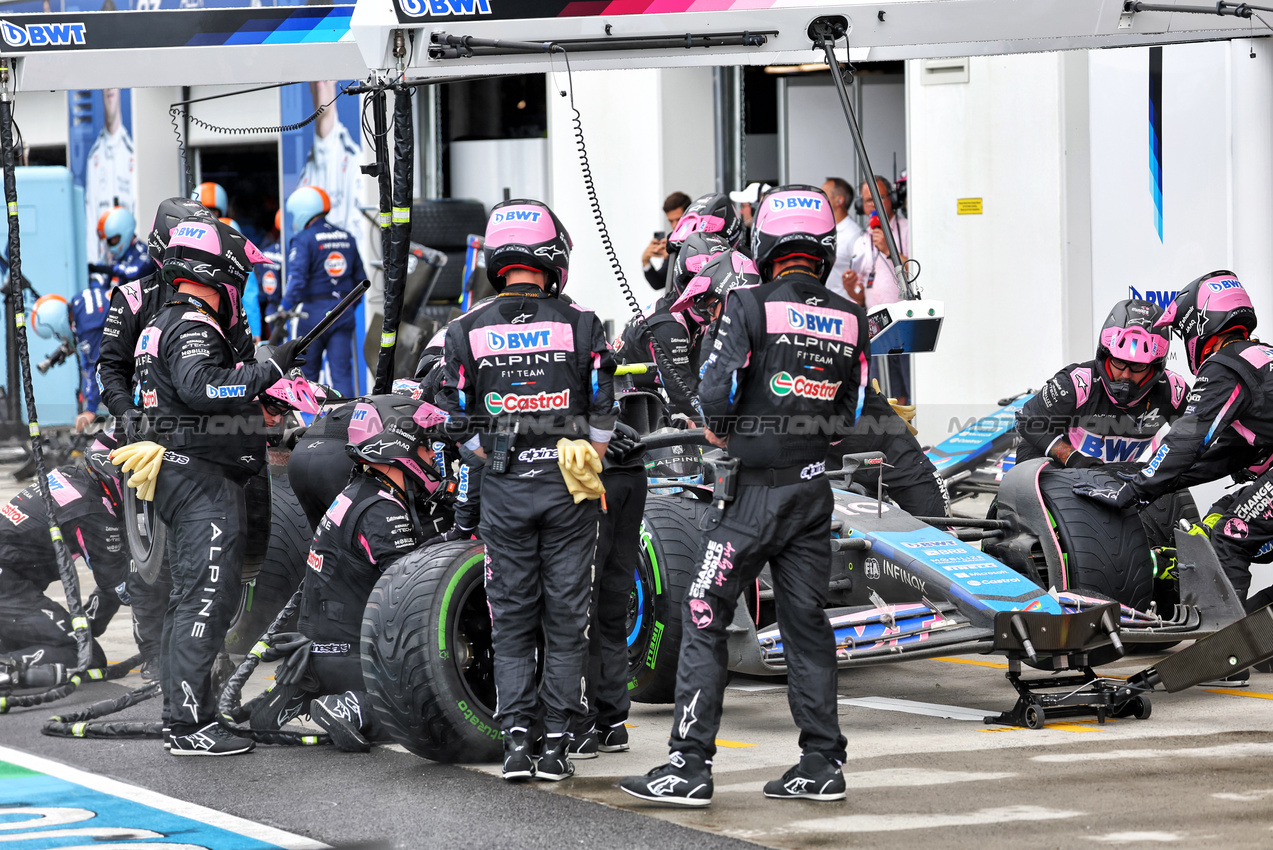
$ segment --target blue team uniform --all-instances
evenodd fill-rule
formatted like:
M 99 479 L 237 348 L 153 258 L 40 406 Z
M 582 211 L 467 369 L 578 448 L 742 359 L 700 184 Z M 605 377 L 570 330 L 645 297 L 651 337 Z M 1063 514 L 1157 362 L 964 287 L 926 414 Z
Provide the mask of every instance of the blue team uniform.
M 79 356 L 81 391 L 85 411 L 96 413 L 101 405 L 100 389 L 95 378 L 103 331 L 110 305 L 109 298 L 101 289 L 90 287 L 71 298 L 71 319 Z
M 282 297 L 282 308 L 292 310 L 301 304 L 308 317 L 298 320 L 297 337 L 302 336 L 315 326 L 365 276 L 360 256 L 353 236 L 321 217 L 290 240 L 287 278 Z M 308 348 L 303 372 L 308 380 L 317 380 L 321 371 L 323 355 L 325 350 L 334 388 L 346 397 L 354 397 L 353 375 L 355 324 L 355 312 L 351 309 L 325 334 Z
M 262 318 L 280 310 L 283 290 L 283 260 L 281 243 L 276 241 L 261 249 L 268 261 L 255 266 L 255 273 L 259 281 L 259 307 Z
M 123 254 L 114 262 L 109 264 L 111 268 L 109 286 L 113 287 L 136 280 L 156 272 L 156 265 L 149 255 L 146 245 L 134 238 Z M 90 278 L 95 288 L 99 286 L 97 282 Z

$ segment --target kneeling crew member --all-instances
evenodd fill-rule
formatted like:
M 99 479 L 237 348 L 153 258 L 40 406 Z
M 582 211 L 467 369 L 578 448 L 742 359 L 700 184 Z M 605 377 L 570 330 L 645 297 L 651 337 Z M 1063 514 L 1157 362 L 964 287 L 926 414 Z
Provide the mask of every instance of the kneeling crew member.
M 425 489 L 433 477 L 430 444 L 436 429 L 445 422 L 445 414 L 430 404 L 396 395 L 378 396 L 357 403 L 349 426 L 348 455 L 354 459 L 355 470 L 347 487 L 337 496 L 318 525 L 308 556 L 298 630 L 311 639 L 308 672 L 313 684 L 308 711 L 313 720 L 329 732 L 339 749 L 366 752 L 376 736 L 363 684 L 359 646 L 363 608 L 377 580 L 393 563 L 418 547 L 422 534 L 413 509 L 417 491 Z M 300 713 L 299 699 L 292 709 Z
M 656 803 L 706 807 L 712 798 L 711 766 L 725 689 L 727 632 L 741 589 L 754 580 L 767 562 L 771 566 L 779 624 L 787 651 L 791 712 L 801 731 L 802 761 L 765 787 L 766 797 L 836 800 L 846 796 L 841 770 L 846 744 L 837 721 L 837 671 L 834 635 L 824 610 L 831 565 L 828 541 L 834 501 L 823 463 L 831 442 L 850 430 L 860 409 L 868 375 L 869 336 L 863 309 L 826 289 L 825 281 L 835 260 L 835 221 L 826 195 L 813 187 L 777 189 L 762 200 L 753 231 L 754 253 L 764 284 L 732 290 L 700 383 L 700 399 L 710 427 L 707 438 L 741 463 L 735 498 L 720 484 L 713 498 L 725 503 L 699 552 L 697 573 L 686 592 L 669 763 L 620 783 L 625 792 Z M 806 423 L 823 423 L 812 434 Z
M 41 686 L 60 684 L 77 663 L 77 647 L 66 608 L 45 595 L 46 588 L 61 581 L 55 551 L 48 531 L 52 526 L 37 484 L 30 484 L 0 509 L 0 653 L 10 657 L 16 670 L 0 664 L 6 684 Z M 120 495 L 108 454 L 116 444 L 111 432 L 102 432 L 86 452 L 86 468 L 66 464 L 48 474 L 48 484 L 57 506 L 57 522 L 70 552 L 83 558 L 93 574 L 97 588 L 83 606 L 93 638 L 93 667 L 105 666 L 106 658 L 97 641 L 120 606 L 129 569 L 120 520 Z
M 1117 487 L 1102 487 L 1092 484 L 1075 485 L 1074 492 L 1118 509 L 1151 502 L 1160 496 L 1228 475 L 1248 485 L 1211 508 L 1203 525 L 1211 528 L 1210 539 L 1221 565 L 1249 612 L 1272 602 L 1267 591 L 1247 599 L 1251 582 L 1250 563 L 1258 557 L 1267 557 L 1273 536 L 1273 348 L 1250 337 L 1257 320 L 1250 297 L 1233 272 L 1220 269 L 1194 280 L 1181 290 L 1156 324 L 1170 327 L 1185 344 L 1189 368 L 1196 377 L 1181 418 L 1174 422 L 1150 461 L 1136 475 Z
M 500 296 L 452 322 L 446 334 L 441 400 L 462 440 L 472 433 L 469 448 L 485 459 L 480 534 L 487 546 L 486 591 L 492 613 L 498 716 L 505 738 L 504 778 L 561 780 L 574 773 L 567 754 L 573 729 L 581 718 L 592 560 L 597 538 L 598 510 L 595 501 L 575 501 L 558 466 L 559 445 L 581 451 L 576 438 L 587 439 L 598 456 L 604 454 L 614 426 L 613 366 L 601 323 L 595 314 L 556 296 L 565 288 L 572 244 L 567 232 L 548 207 L 538 201 L 514 200 L 495 206 L 486 230 L 486 272 Z M 547 747 L 535 766 L 529 733 L 541 710 L 536 685 L 537 645 L 541 630 L 544 637 L 542 694 Z
M 156 510 L 169 529 L 170 567 L 174 586 L 164 621 L 161 668 L 165 718 L 173 755 L 226 755 L 249 751 L 254 743 L 227 733 L 214 720 L 216 697 L 211 688 L 211 669 L 238 603 L 246 537 L 245 481 L 264 467 L 266 456 L 266 417 L 256 397 L 289 372 L 296 342 L 283 343 L 265 362 L 238 364 L 226 337 L 253 262 L 259 262 L 259 251 L 241 234 L 220 222 L 201 217 L 184 220 L 173 229 L 162 267 L 163 277 L 176 291 L 140 337 L 137 364 L 141 396 L 148 420 L 145 435 L 165 449 L 154 487 Z
M 1152 442 L 1159 429 L 1179 418 L 1185 408 L 1189 388 L 1185 378 L 1165 368 L 1170 341 L 1170 328 L 1158 325 L 1164 310 L 1144 300 L 1123 300 L 1114 305 L 1102 328 L 1094 361 L 1070 364 L 1057 373 L 1017 412 L 1017 430 L 1021 440 L 1016 453 L 1017 462 L 1046 456 L 1066 468 L 1090 468 L 1108 462 L 1135 461 Z

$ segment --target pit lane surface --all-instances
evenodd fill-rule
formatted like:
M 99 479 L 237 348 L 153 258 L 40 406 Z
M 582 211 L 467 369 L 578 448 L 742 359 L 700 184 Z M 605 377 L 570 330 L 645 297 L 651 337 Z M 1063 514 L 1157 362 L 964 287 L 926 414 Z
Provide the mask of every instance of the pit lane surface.
M 900 840 L 976 850 L 1002 847 L 1191 846 L 1268 847 L 1273 834 L 1273 675 L 1253 674 L 1250 687 L 1155 695 L 1151 719 L 1110 721 L 1103 727 L 1088 719 L 1054 722 L 1041 731 L 986 726 L 977 718 L 1009 708 L 1015 699 L 997 657 L 978 657 L 893 664 L 840 673 L 840 722 L 849 741 L 849 799 L 841 803 L 783 802 L 763 799 L 759 787 L 796 761 L 797 747 L 782 681 L 735 679 L 727 694 L 713 806 L 706 810 L 660 810 L 628 797 L 613 786 L 623 775 L 642 772 L 664 761 L 672 707 L 636 705 L 631 716 L 632 751 L 577 763 L 577 777 L 562 783 L 505 784 L 491 765 L 465 767 L 431 764 L 395 747 L 378 747 L 369 755 L 344 754 L 325 748 L 259 748 L 251 755 L 221 759 L 179 759 L 165 755 L 157 741 L 72 740 L 42 737 L 38 730 L 48 715 L 118 694 L 141 683 L 136 673 L 116 683 L 88 684 L 63 703 L 0 716 L 0 744 L 301 837 L 333 845 L 514 848 L 607 847 L 877 847 Z M 117 617 L 102 642 L 113 661 L 133 652 L 127 617 Z M 1101 670 L 1123 677 L 1152 662 L 1153 656 L 1139 656 Z M 69 838 L 12 842 L 18 848 L 83 846 L 90 842 Z M 129 709 L 120 719 L 154 719 L 159 706 L 154 700 Z M 150 841 L 99 842 L 98 847 L 146 846 Z M 247 695 L 266 684 L 261 670 Z M 111 825 L 146 829 L 145 823 Z

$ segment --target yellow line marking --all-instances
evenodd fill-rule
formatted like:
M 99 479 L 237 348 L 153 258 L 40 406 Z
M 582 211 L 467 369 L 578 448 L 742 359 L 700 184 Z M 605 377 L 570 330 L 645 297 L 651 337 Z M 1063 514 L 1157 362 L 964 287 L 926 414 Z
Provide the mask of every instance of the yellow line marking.
M 1207 692 L 1212 693 L 1264 699 L 1273 699 L 1273 694 L 1257 692 L 1253 692 L 1236 689 L 1208 689 Z
M 1089 720 L 1069 720 L 1049 722 L 1045 722 L 1044 729 L 1065 731 L 1079 733 L 1086 733 L 1100 730 L 1101 724 L 1095 719 Z M 993 732 L 1034 731 L 1023 727 L 1006 726 L 979 730 L 985 732 Z M 1107 717 L 1106 724 L 1115 723 L 1118 719 Z
M 1008 669 L 1009 665 L 1002 663 L 954 657 L 936 657 L 931 660 L 953 663 L 970 665 L 998 669 Z
M 747 743 L 724 740 L 725 739 L 716 739 L 715 744 L 719 747 L 734 748 L 732 749 L 753 747 L 757 745 Z

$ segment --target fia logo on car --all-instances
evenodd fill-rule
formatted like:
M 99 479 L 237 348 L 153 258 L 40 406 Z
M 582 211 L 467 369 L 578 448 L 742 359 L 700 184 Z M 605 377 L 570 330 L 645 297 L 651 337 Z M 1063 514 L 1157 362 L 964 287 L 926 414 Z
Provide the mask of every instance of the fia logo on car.
M 878 580 L 881 576 L 880 566 L 878 560 L 874 558 L 867 558 L 864 564 L 864 570 L 867 580 Z

